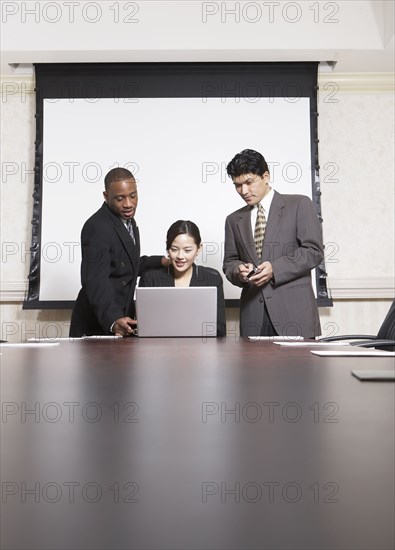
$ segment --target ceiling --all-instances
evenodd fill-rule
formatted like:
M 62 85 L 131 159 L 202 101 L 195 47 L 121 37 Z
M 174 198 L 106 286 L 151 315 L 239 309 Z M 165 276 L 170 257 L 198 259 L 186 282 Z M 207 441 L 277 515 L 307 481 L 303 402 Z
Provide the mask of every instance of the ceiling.
M 1 76 L 32 74 L 32 63 L 97 62 L 234 61 L 321 61 L 321 71 L 348 72 L 394 72 L 394 0 L 339 0 L 335 2 L 302 0 L 298 2 L 204 2 L 192 0 L 155 1 L 143 0 L 137 2 L 1 2 L 1 29 L 2 33 Z

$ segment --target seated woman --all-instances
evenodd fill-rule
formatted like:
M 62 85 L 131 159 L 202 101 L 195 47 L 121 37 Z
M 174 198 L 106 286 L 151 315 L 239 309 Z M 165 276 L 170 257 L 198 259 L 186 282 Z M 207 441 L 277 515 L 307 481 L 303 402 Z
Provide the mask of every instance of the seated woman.
M 159 287 L 157 286 L 169 287 L 173 286 L 180 287 L 213 286 L 217 287 L 217 336 L 226 336 L 225 304 L 223 290 L 223 281 L 221 275 L 217 270 L 207 267 L 197 266 L 194 262 L 202 248 L 200 232 L 196 224 L 190 221 L 178 220 L 169 227 L 167 234 L 166 243 L 166 247 L 170 260 L 170 266 L 149 270 L 144 272 L 140 279 L 139 286 L 150 287 Z

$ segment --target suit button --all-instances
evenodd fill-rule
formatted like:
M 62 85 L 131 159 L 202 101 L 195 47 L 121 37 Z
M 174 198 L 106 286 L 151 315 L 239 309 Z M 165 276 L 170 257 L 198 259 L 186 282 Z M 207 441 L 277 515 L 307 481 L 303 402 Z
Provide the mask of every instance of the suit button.
M 126 281 L 122 281 L 122 285 L 125 286 L 126 286 L 127 282 L 126 284 Z
M 264 302 L 264 298 L 262 296 L 259 300 L 260 303 L 263 303 Z
M 121 264 L 121 267 L 123 267 L 125 266 L 124 262 L 121 262 L 120 266 Z

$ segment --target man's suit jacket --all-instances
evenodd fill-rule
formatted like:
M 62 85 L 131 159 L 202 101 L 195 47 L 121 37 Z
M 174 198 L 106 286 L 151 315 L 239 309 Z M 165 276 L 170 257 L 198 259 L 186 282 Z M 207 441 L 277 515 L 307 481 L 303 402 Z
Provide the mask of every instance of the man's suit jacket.
M 279 335 L 299 335 L 309 339 L 321 334 L 321 330 L 315 296 L 311 284 L 311 270 L 321 262 L 323 257 L 322 230 L 313 205 L 308 197 L 300 195 L 285 195 L 274 192 L 267 222 L 261 259 L 257 257 L 251 224 L 251 206 L 246 206 L 229 215 L 226 220 L 225 231 L 225 248 L 223 269 L 226 276 L 233 284 L 242 287 L 240 306 L 240 332 L 242 336 L 259 335 L 262 324 L 265 303 L 273 326 Z M 260 288 L 248 283 L 243 284 L 237 274 L 237 268 L 242 263 L 251 263 L 258 265 L 264 261 L 270 261 L 273 267 L 274 278 L 267 284 Z
M 126 316 L 135 317 L 135 311 L 133 297 L 137 278 L 147 267 L 159 267 L 161 263 L 161 256 L 140 257 L 140 242 L 139 231 L 133 218 L 133 229 L 136 242 L 134 243 L 121 219 L 111 211 L 107 204 L 103 203 L 102 207 L 85 222 L 81 234 L 82 261 L 81 266 L 81 279 L 82 287 L 77 298 L 72 315 L 70 330 L 70 336 L 76 337 L 84 335 L 110 334 L 110 328 L 113 322 L 122 317 Z
M 217 289 L 217 336 L 226 336 L 226 328 L 225 305 L 223 289 L 223 282 L 222 277 L 218 271 L 212 268 L 197 266 L 194 263 L 192 277 L 190 283 L 190 287 L 205 286 L 215 286 Z M 160 269 L 147 270 L 140 279 L 139 286 L 150 287 L 170 287 L 175 286 L 174 279 L 172 272 L 172 267 L 169 269 L 163 267 Z M 193 310 L 189 313 L 193 316 Z

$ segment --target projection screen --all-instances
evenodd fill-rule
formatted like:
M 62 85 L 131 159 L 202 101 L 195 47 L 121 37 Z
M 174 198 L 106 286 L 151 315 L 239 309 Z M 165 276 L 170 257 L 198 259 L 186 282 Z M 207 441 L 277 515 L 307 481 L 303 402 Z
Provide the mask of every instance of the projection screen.
M 256 149 L 264 155 L 269 165 L 272 185 L 278 192 L 303 194 L 312 198 L 320 217 L 317 142 L 316 103 L 317 63 L 172 64 L 118 64 L 36 65 L 37 115 L 35 200 L 33 218 L 32 260 L 29 280 L 29 293 L 24 308 L 71 307 L 80 289 L 80 234 L 84 221 L 101 206 L 104 176 L 113 166 L 127 167 L 136 176 L 139 198 L 136 219 L 141 234 L 142 254 L 165 254 L 165 238 L 168 227 L 178 219 L 190 219 L 199 226 L 204 245 L 198 262 L 222 272 L 224 225 L 226 215 L 245 205 L 226 174 L 226 165 L 236 153 L 245 148 Z M 328 305 L 324 264 L 317 272 L 317 299 L 319 305 Z M 224 288 L 227 305 L 236 305 L 241 290 L 224 279 Z

